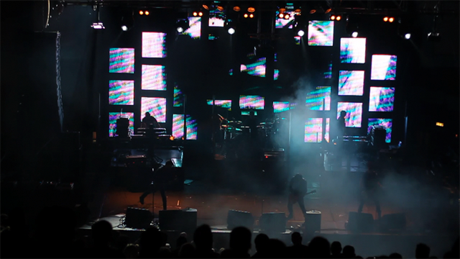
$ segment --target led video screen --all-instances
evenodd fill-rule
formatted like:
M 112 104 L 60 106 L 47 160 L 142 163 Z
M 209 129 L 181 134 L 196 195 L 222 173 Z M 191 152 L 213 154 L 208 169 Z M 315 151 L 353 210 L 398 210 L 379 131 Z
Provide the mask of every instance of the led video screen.
M 173 102 L 173 107 L 182 107 L 183 103 L 183 99 L 182 92 L 177 85 L 174 87 Z
M 109 105 L 133 105 L 134 103 L 134 81 L 132 80 L 109 80 Z
M 201 17 L 188 17 L 189 23 L 189 28 L 183 32 L 182 31 L 182 35 L 187 35 L 194 39 L 200 39 L 201 35 Z
M 306 106 L 311 110 L 330 110 L 331 98 L 331 87 L 329 86 L 317 86 L 315 90 L 312 91 L 307 95 L 306 100 Z
M 274 69 L 274 80 L 278 80 L 279 78 L 279 69 Z
M 396 76 L 396 70 L 397 56 L 395 55 L 372 55 L 371 74 L 371 80 L 395 80 Z
M 215 105 L 223 108 L 230 109 L 231 109 L 232 101 L 233 100 L 214 100 L 215 101 Z M 213 105 L 213 100 L 210 99 L 207 99 L 207 104 L 209 105 Z
M 339 73 L 339 82 L 338 95 L 358 96 L 362 96 L 363 95 L 364 87 L 364 75 L 365 71 L 361 71 L 355 70 L 351 71 L 345 70 L 340 70 Z
M 109 53 L 109 73 L 126 73 L 133 74 L 134 72 L 134 48 L 110 48 Z
M 334 21 L 323 21 L 311 20 L 313 21 L 309 21 L 308 32 L 308 45 L 311 46 L 333 46 L 334 23 Z
M 388 118 L 369 118 L 368 121 L 368 133 L 370 133 L 372 129 L 372 127 L 379 126 L 380 126 L 386 129 L 386 135 L 385 142 L 387 143 L 391 143 L 392 123 L 392 119 Z
M 186 136 L 187 140 L 197 140 L 197 123 L 195 119 L 194 119 L 189 115 L 187 115 L 186 118 Z
M 134 134 L 134 113 L 132 112 L 109 112 L 109 137 L 115 137 L 119 135 L 117 134 L 116 133 L 117 123 L 117 119 L 122 118 L 128 118 L 129 122 L 129 131 L 130 135 Z
M 241 111 L 241 115 L 244 116 L 250 116 L 250 111 Z M 257 111 L 254 111 L 254 116 L 257 116 Z
M 158 32 L 142 32 L 142 57 L 145 58 L 165 58 L 166 56 L 166 33 Z
M 323 138 L 323 118 L 308 118 L 306 122 L 305 123 L 305 129 L 304 142 L 309 143 L 318 143 L 322 142 Z M 326 118 L 325 125 L 324 138 L 328 143 L 329 141 L 330 118 Z
M 173 120 L 172 131 L 172 135 L 175 139 L 179 139 L 183 137 L 184 135 L 184 115 L 182 114 L 173 114 Z
M 274 101 L 273 104 L 274 113 L 278 113 L 286 111 L 290 110 L 289 109 L 289 104 L 290 106 L 289 102 L 282 102 Z M 292 107 L 291 108 L 292 110 Z
M 246 72 L 248 75 L 261 77 L 265 77 L 266 73 L 266 58 L 264 57 L 256 60 L 256 62 L 249 64 L 246 65 L 242 64 L 241 64 L 240 68 L 240 72 Z
M 209 17 L 209 24 L 208 22 L 209 27 L 224 27 L 224 24 L 225 20 L 221 18 L 217 17 Z
M 394 111 L 393 110 L 394 102 L 394 98 L 395 88 L 393 87 L 370 87 L 370 92 L 369 111 L 384 112 Z
M 286 27 L 290 29 L 292 29 L 295 21 L 295 11 L 286 11 L 285 10 L 284 15 L 288 14 L 289 16 L 289 18 L 288 19 L 282 18 L 279 17 L 279 11 L 276 11 L 276 15 L 275 26 L 277 29 L 285 28 Z
M 239 105 L 240 109 L 254 109 L 263 110 L 265 105 L 264 97 L 263 97 L 256 95 L 241 95 L 239 101 Z
M 294 40 L 296 45 L 300 45 L 301 41 L 301 36 L 294 36 Z
M 166 98 L 158 97 L 142 97 L 141 100 L 141 121 L 144 117 L 146 112 L 148 112 L 160 123 L 165 123 L 166 121 Z
M 324 78 L 327 79 L 331 79 L 332 77 L 332 62 L 331 60 L 328 66 L 328 68 L 326 72 L 324 72 Z
M 209 19 L 208 26 L 211 27 L 224 27 L 225 19 L 226 21 L 226 16 L 225 12 L 218 9 L 217 10 L 217 6 L 211 6 L 211 7 L 209 10 Z
M 166 89 L 166 79 L 165 66 L 159 65 L 142 65 L 141 88 L 143 90 L 154 90 L 165 91 Z
M 345 123 L 346 127 L 355 127 L 360 128 L 362 124 L 362 108 L 363 104 L 361 103 L 349 102 L 338 102 L 337 111 L 337 120 L 340 116 L 340 112 L 342 111 L 346 111 L 347 113 L 345 119 Z
M 366 38 L 341 38 L 340 47 L 340 59 L 341 63 L 361 63 L 361 64 L 365 63 L 366 43 Z

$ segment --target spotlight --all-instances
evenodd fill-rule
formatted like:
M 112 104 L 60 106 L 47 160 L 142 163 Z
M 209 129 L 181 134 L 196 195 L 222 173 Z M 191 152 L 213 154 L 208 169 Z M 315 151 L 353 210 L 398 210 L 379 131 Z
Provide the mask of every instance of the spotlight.
M 217 6 L 217 8 L 219 11 L 223 11 L 224 10 L 223 6 Z
M 339 15 L 337 15 L 336 18 L 337 21 L 340 21 L 342 17 Z
M 127 31 L 128 29 L 129 28 L 125 25 L 122 25 L 121 27 L 122 31 Z
M 316 9 L 312 9 L 311 11 L 310 9 L 310 14 L 312 14 L 316 13 Z
M 204 9 L 209 10 L 209 7 L 207 5 L 203 4 L 202 6 Z
M 199 14 L 196 12 L 197 11 L 193 12 L 193 16 L 197 16 Z
M 97 22 L 99 23 L 94 23 L 90 26 L 94 29 L 105 29 L 105 28 L 102 22 Z
M 200 11 L 198 14 L 200 17 L 203 16 L 203 12 Z
M 234 6 L 233 9 L 235 12 L 238 12 L 242 9 L 238 6 Z
M 330 8 L 326 10 L 325 13 L 326 14 L 331 12 L 333 10 Z
M 178 33 L 182 33 L 183 32 L 189 28 L 189 24 L 188 19 L 179 19 L 176 23 L 176 28 Z
M 143 15 L 144 13 L 141 9 L 139 12 L 139 15 Z
M 252 12 L 250 15 L 249 13 L 249 18 L 254 18 L 254 14 Z
M 251 13 L 255 12 L 255 8 L 254 7 L 250 7 L 246 10 Z
M 405 37 L 405 39 L 409 40 L 411 38 L 411 34 L 410 33 L 406 33 L 404 37 Z
M 389 19 L 389 17 L 385 16 L 383 19 L 384 22 L 387 22 Z
M 284 19 L 288 20 L 290 17 L 290 16 L 287 12 L 284 16 Z
M 277 16 L 282 19 L 284 18 L 284 14 L 282 13 L 281 13 Z
M 394 17 L 389 17 L 388 21 L 391 23 L 394 21 Z
M 295 9 L 295 11 L 294 12 L 299 15 L 301 15 L 301 9 Z
M 246 13 L 244 14 L 244 18 L 248 18 L 249 15 Z
M 352 34 L 352 37 L 356 38 L 358 36 L 358 32 L 354 31 Z
M 233 28 L 229 28 L 228 31 L 229 34 L 232 35 L 235 33 L 235 29 Z
M 145 11 L 145 15 L 149 15 L 150 14 L 149 11 Z
M 300 37 L 304 36 L 305 32 L 303 30 L 299 30 L 298 32 L 298 36 L 302 36 Z
M 331 15 L 330 20 L 335 20 L 336 18 L 336 16 L 335 15 Z
M 177 31 L 178 33 L 182 33 L 184 31 L 182 27 L 177 27 Z

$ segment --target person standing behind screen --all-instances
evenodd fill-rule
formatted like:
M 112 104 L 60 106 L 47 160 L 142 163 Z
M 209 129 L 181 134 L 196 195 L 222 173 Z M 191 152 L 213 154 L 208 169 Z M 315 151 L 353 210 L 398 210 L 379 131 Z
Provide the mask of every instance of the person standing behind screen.
M 337 120 L 337 126 L 336 130 L 337 140 L 339 141 L 343 141 L 343 136 L 345 135 L 346 127 L 346 121 L 345 117 L 346 117 L 347 113 L 346 111 L 342 111 L 340 112 L 340 116 Z
M 159 128 L 160 126 L 158 122 L 155 117 L 151 116 L 151 115 L 148 111 L 147 113 L 146 111 L 145 116 L 142 120 L 142 123 L 143 127 L 149 127 L 149 125 L 153 125 L 154 128 Z

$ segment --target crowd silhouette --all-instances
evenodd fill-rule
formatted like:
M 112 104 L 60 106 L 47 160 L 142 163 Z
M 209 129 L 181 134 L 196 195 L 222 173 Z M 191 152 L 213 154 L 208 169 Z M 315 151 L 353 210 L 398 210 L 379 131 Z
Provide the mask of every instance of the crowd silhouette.
M 262 233 L 257 234 L 254 239 L 255 252 L 251 255 L 253 233 L 247 227 L 236 227 L 231 232 L 228 246 L 220 249 L 215 249 L 213 235 L 210 226 L 204 225 L 197 227 L 191 239 L 189 234 L 184 232 L 180 234 L 173 247 L 168 244 L 168 234 L 153 226 L 141 232 L 139 240 L 132 240 L 114 229 L 109 221 L 101 220 L 94 223 L 91 228 L 91 238 L 85 238 L 78 235 L 77 228 L 79 220 L 75 213 L 71 209 L 56 206 L 46 208 L 38 214 L 32 229 L 27 227 L 23 210 L 14 210 L 8 215 L 2 214 L 1 221 L 1 258 L 8 258 L 220 258 L 347 258 L 362 258 L 353 246 L 347 245 L 342 248 L 342 244 L 337 241 L 331 243 L 326 238 L 319 236 L 312 238 L 308 243 L 303 240 L 301 233 L 295 231 L 291 235 L 291 244 L 286 244 L 282 241 Z M 421 243 L 414 248 L 414 258 L 437 258 L 430 255 L 430 247 Z M 459 258 L 459 239 L 457 238 L 450 250 L 444 254 L 442 258 Z M 378 255 L 368 258 L 403 258 L 401 254 L 390 251 L 389 255 Z

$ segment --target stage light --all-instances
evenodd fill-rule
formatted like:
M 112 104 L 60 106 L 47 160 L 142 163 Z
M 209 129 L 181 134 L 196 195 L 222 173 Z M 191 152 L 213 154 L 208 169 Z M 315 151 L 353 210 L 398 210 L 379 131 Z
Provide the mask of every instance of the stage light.
M 300 37 L 304 36 L 305 32 L 303 30 L 299 30 L 298 32 L 298 36 L 302 36 Z
M 249 18 L 254 18 L 254 14 L 252 12 L 250 15 L 249 13 Z
M 251 13 L 255 12 L 255 8 L 254 7 L 250 7 L 246 10 Z
M 102 22 L 97 22 L 99 23 L 94 23 L 90 26 L 94 29 L 105 29 L 105 28 Z
M 127 31 L 128 29 L 129 28 L 125 25 L 122 25 L 121 27 L 122 31 Z
M 288 20 L 290 17 L 290 16 L 287 12 L 284 16 L 284 19 Z
M 440 127 L 444 127 L 444 123 L 440 122 L 436 122 L 436 126 Z
M 284 18 L 284 14 L 282 13 L 281 13 L 277 16 L 282 19 Z
M 411 34 L 410 33 L 406 33 L 405 35 L 405 39 L 409 40 L 411 38 Z
M 279 11 L 280 13 L 284 13 L 286 10 L 286 8 L 280 8 Z
M 200 11 L 198 14 L 200 17 L 203 16 L 203 12 Z
M 330 20 L 334 20 L 333 21 L 337 18 L 336 17 L 335 15 L 331 15 Z
M 139 12 L 139 15 L 143 15 L 144 13 L 141 9 Z
M 339 15 L 337 15 L 336 18 L 337 21 L 340 21 L 342 17 Z
M 149 15 L 149 11 L 145 11 L 145 15 Z
M 388 21 L 391 23 L 394 21 L 394 17 L 389 17 Z
M 204 9 L 209 10 L 209 7 L 207 5 L 203 4 L 202 6 Z
M 389 17 L 385 16 L 383 19 L 384 22 L 387 22 L 389 19 Z
M 297 10 L 296 8 L 294 12 L 299 15 L 301 15 L 301 9 L 298 8 Z
M 238 12 L 242 9 L 238 6 L 234 6 L 233 9 L 235 12 Z
M 244 18 L 248 18 L 249 15 L 246 13 L 244 14 Z
M 178 33 L 182 33 L 184 31 L 182 27 L 177 27 L 177 31 Z
M 193 12 L 193 16 L 197 16 L 199 14 L 197 12 Z
M 358 36 L 358 32 L 354 31 L 353 33 L 352 31 L 352 37 L 356 38 Z
M 312 14 L 316 13 L 316 9 L 312 9 L 311 11 L 310 9 L 310 14 Z
M 217 6 L 217 9 L 222 12 L 224 10 L 223 6 Z
M 173 141 L 174 140 L 174 136 L 170 136 L 170 140 Z
M 229 34 L 232 35 L 235 33 L 235 29 L 233 28 L 229 28 L 228 31 Z
M 331 12 L 333 10 L 330 8 L 326 10 L 325 13 L 326 14 Z

